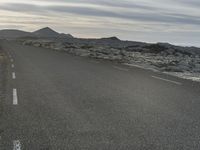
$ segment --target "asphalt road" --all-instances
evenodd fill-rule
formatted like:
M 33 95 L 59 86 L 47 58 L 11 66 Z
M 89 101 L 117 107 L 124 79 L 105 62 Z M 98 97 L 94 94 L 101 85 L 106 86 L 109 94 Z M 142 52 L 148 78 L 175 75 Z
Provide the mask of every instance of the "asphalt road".
M 1 100 L 3 112 L 0 116 L 0 150 L 7 150 L 200 150 L 200 84 L 193 82 L 154 72 L 133 67 L 124 66 L 111 62 L 80 57 L 72 56 L 62 52 L 58 52 L 46 49 L 24 46 L 11 42 L 1 40 L 0 44 L 7 53 L 8 64 L 7 65 L 6 98 Z

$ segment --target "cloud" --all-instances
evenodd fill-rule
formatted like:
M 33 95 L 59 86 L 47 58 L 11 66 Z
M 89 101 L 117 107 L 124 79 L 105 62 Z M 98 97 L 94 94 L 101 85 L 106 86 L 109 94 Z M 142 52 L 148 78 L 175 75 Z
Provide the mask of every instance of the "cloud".
M 43 12 L 43 8 L 39 6 L 31 4 L 15 3 L 5 3 L 1 5 L 0 4 L 0 9 L 2 10 L 6 10 L 14 12 L 21 12 L 25 13 L 30 12 L 34 13 L 39 12 Z
M 156 13 L 155 11 L 151 11 L 156 9 L 157 8 L 147 7 L 149 8 L 143 7 L 139 7 L 139 8 L 143 10 L 144 11 L 135 11 L 129 10 L 118 12 L 118 9 L 113 9 L 113 7 L 110 7 L 110 10 L 106 9 L 102 7 L 95 7 L 87 6 L 89 7 L 75 6 L 58 6 L 60 5 L 54 6 L 40 6 L 32 4 L 11 3 L 7 3 L 5 4 L 0 6 L 1 9 L 17 12 L 32 13 L 36 13 L 36 14 L 40 13 L 41 15 L 49 12 L 62 13 L 69 13 L 84 16 L 104 17 L 117 18 L 130 20 L 134 21 L 153 22 L 167 23 L 182 24 L 187 24 L 200 25 L 200 19 L 195 16 L 177 13 L 165 12 Z M 138 9 L 138 7 L 138 5 L 130 5 L 132 9 Z M 117 4 L 117 6 L 128 6 L 123 3 L 124 5 Z M 104 1 L 100 2 L 105 4 L 109 2 Z
M 4 27 L 6 23 L 10 26 L 14 26 L 15 22 L 21 26 L 18 27 L 25 27 L 28 29 L 31 24 L 32 28 L 46 25 L 50 25 L 63 32 L 68 28 L 72 32 L 76 34 L 83 35 L 85 34 L 97 36 L 94 30 L 99 30 L 98 34 L 100 36 L 117 34 L 117 30 L 121 37 L 130 39 L 132 35 L 137 32 L 137 37 L 145 37 L 139 35 L 146 35 L 145 41 L 146 39 L 160 40 L 157 37 L 167 38 L 171 36 L 179 37 L 178 35 L 190 36 L 194 35 L 193 41 L 199 34 L 200 37 L 200 9 L 199 11 L 200 2 L 197 0 L 126 0 L 69 0 L 31 0 L 27 1 L 23 0 L 1 0 L 0 5 L 0 11 L 4 12 L 0 14 L 0 21 Z M 153 38 L 149 37 L 151 31 Z M 16 19 L 16 14 L 19 16 Z M 188 37 L 188 40 L 192 41 Z

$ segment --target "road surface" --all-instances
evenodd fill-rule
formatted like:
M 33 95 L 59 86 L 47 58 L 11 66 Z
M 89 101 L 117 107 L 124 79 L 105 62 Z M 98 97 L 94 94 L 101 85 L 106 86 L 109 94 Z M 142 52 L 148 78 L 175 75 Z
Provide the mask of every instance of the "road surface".
M 7 77 L 5 89 L 6 93 L 5 99 L 1 99 L 0 104 L 3 110 L 0 116 L 0 150 L 7 150 L 200 150 L 200 84 L 187 80 L 180 79 L 175 77 L 133 67 L 125 66 L 111 62 L 67 55 L 67 53 L 21 45 L 13 42 L 1 41 L 0 43 L 7 54 Z

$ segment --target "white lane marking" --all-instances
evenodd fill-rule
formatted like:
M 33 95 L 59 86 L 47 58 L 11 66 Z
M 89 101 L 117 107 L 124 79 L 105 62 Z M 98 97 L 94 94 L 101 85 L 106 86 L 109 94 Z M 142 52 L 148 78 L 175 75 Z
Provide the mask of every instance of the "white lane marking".
M 15 79 L 16 79 L 16 76 L 14 71 L 12 74 L 12 78 Z
M 114 68 L 122 71 L 129 71 L 129 69 L 123 68 L 117 66 L 113 66 Z
M 12 62 L 13 62 L 13 59 L 9 60 Z
M 21 144 L 19 140 L 14 140 L 13 143 L 13 150 L 21 150 Z
M 13 105 L 18 105 L 18 100 L 17 93 L 17 89 L 13 89 Z
M 160 77 L 154 76 L 152 76 L 153 78 L 161 80 L 172 83 L 179 85 L 182 85 L 182 83 L 171 80 L 165 79 Z
M 14 64 L 12 64 L 11 67 L 14 68 Z

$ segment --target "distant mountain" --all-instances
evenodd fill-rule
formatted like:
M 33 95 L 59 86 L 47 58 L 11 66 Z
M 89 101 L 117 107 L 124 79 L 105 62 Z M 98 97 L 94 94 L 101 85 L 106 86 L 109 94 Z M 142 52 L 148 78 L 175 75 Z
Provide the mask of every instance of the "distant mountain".
M 48 27 L 46 27 L 41 29 L 40 29 L 34 32 L 32 32 L 35 36 L 39 37 L 43 37 L 41 38 L 46 37 L 44 38 L 49 37 L 58 37 L 60 34 L 57 32 Z
M 75 38 L 70 34 L 61 33 L 60 35 L 59 33 L 59 38 Z
M 59 33 L 55 31 L 48 27 L 47 27 L 40 29 L 34 32 L 32 32 L 34 35 L 40 38 L 73 38 L 73 36 L 69 34 Z
M 113 37 L 103 38 L 99 39 L 102 40 L 109 40 L 116 41 L 120 41 L 120 39 L 114 36 Z
M 26 37 L 32 36 L 32 34 L 28 32 L 17 30 L 11 29 L 13 30 L 9 29 L 4 29 L 6 30 L 0 30 L 0 38 L 4 38 L 2 39 L 8 38 L 8 39 L 12 38 L 13 40 L 13 38 Z
M 0 38 L 3 39 L 7 39 L 24 38 L 47 38 L 62 39 L 73 38 L 73 36 L 69 34 L 59 33 L 55 31 L 48 27 L 44 27 L 46 28 L 43 28 L 33 32 L 27 32 L 19 30 L 9 30 L 11 29 L 0 30 Z

